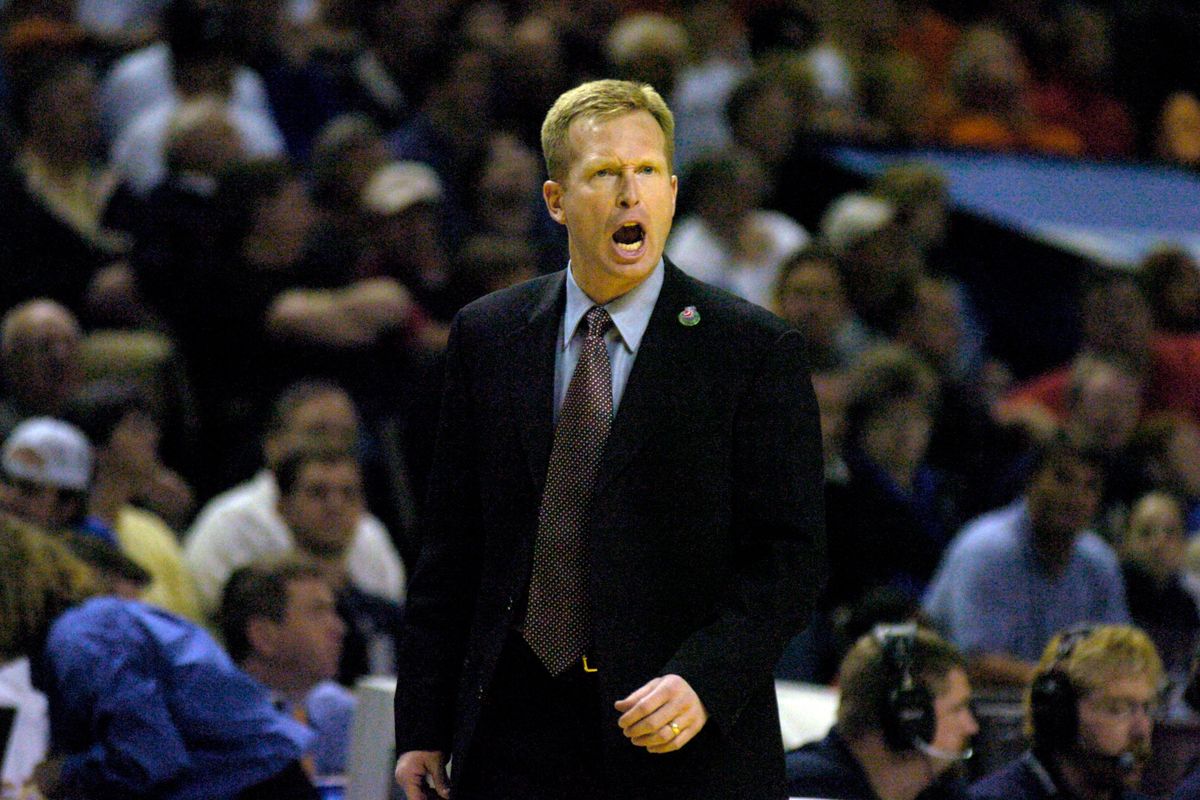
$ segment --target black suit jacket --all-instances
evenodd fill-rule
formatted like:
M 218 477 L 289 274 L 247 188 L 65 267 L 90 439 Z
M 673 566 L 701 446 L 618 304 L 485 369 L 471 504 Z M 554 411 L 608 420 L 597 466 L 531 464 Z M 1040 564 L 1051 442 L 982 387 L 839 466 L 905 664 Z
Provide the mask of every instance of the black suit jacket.
M 589 527 L 594 662 L 599 668 L 606 759 L 613 797 L 772 798 L 784 796 L 783 755 L 771 672 L 786 643 L 807 621 L 825 573 L 821 451 L 817 409 L 797 332 L 763 310 L 694 280 L 668 264 L 663 286 L 618 408 L 600 470 Z M 443 750 L 468 761 L 474 726 L 501 648 L 525 603 L 538 513 L 552 442 L 554 350 L 565 302 L 565 273 L 559 272 L 483 298 L 463 310 L 452 325 L 442 411 L 430 488 L 422 555 L 410 583 L 396 697 L 397 750 Z M 705 729 L 678 753 L 650 755 L 623 738 L 612 704 L 657 675 L 678 673 L 695 689 L 711 717 Z M 685 327 L 677 316 L 688 305 L 699 311 L 700 324 Z

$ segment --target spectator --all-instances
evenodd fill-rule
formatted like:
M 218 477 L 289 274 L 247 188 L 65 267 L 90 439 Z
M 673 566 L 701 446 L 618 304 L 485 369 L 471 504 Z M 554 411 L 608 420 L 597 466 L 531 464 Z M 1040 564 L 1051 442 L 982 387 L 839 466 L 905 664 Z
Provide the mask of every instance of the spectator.
M 860 638 L 842 662 L 837 679 L 840 691 L 836 725 L 822 741 L 810 744 L 787 756 L 789 795 L 805 797 L 836 797 L 845 800 L 927 800 L 960 797 L 964 789 L 960 764 L 971 754 L 970 739 L 979 729 L 970 709 L 971 695 L 965 661 L 955 648 L 932 632 L 909 625 L 878 625 L 872 633 Z
M 358 462 L 344 450 L 302 445 L 283 455 L 275 470 L 279 488 L 279 513 L 295 538 L 296 554 L 317 564 L 325 578 L 336 590 L 338 611 L 349 632 L 339 671 L 339 680 L 349 685 L 364 674 L 395 674 L 395 636 L 399 630 L 400 606 L 397 601 L 370 593 L 355 584 L 349 572 L 348 554 L 355 536 L 357 521 L 364 511 Z
M 1058 436 L 1041 451 L 1023 498 L 1006 507 L 984 514 L 966 525 L 949 546 L 924 598 L 924 609 L 931 622 L 967 655 L 976 682 L 984 684 L 1026 686 L 1033 677 L 1037 655 L 1055 632 L 1080 623 L 1126 623 L 1129 617 L 1116 553 L 1089 528 L 1096 513 L 1104 481 L 1102 460 Z
M 177 97 L 180 90 L 177 59 L 182 58 L 185 74 L 188 58 L 200 55 L 206 43 L 210 45 L 216 40 L 228 43 L 227 12 L 192 0 L 170 0 L 164 7 L 161 17 L 162 39 L 121 57 L 112 64 L 104 78 L 99 90 L 99 109 L 104 141 L 111 144 L 121 138 L 132 121 L 144 112 Z M 228 91 L 230 104 L 238 109 L 238 115 L 262 119 L 270 117 L 270 108 L 261 76 L 244 66 L 235 63 L 230 66 Z M 204 30 L 203 20 L 210 20 L 208 31 Z
M 1079 352 L 1111 357 L 1128 365 L 1143 380 L 1143 412 L 1172 411 L 1188 415 L 1200 422 L 1200 335 L 1172 336 L 1155 333 L 1150 308 L 1134 277 L 1126 273 L 1107 270 L 1091 276 L 1085 284 L 1080 299 L 1082 338 Z M 1004 398 L 1003 405 L 1010 408 L 1036 402 L 1058 419 L 1064 416 L 1071 368 L 1062 366 L 1019 385 Z
M 1192 92 L 1181 91 L 1172 93 L 1163 103 L 1158 118 L 1155 142 L 1155 155 L 1165 163 L 1193 171 L 1200 169 L 1200 99 Z
M 1157 708 L 1162 666 L 1150 638 L 1137 629 L 1122 624 L 1065 630 L 1048 643 L 1035 671 L 1027 705 L 1026 728 L 1032 739 L 1032 749 L 969 787 L 970 800 L 1038 800 L 1055 797 L 1104 797 L 1125 800 L 1144 797 L 1134 790 L 1150 758 L 1152 726 Z
M 820 235 L 836 254 L 843 281 L 851 307 L 873 333 L 889 336 L 895 335 L 903 316 L 914 305 L 918 280 L 925 271 L 919 250 L 897 220 L 895 205 L 871 196 L 855 193 L 847 193 L 837 198 L 825 211 L 820 222 Z
M 236 664 L 271 691 L 276 707 L 313 729 L 316 740 L 306 754 L 317 777 L 343 775 L 347 773 L 351 728 L 355 704 L 353 694 L 335 682 L 346 627 L 337 613 L 334 594 L 317 566 L 307 562 L 286 560 L 278 562 L 263 562 L 237 569 L 224 587 L 218 618 L 225 647 Z
M 1171 494 L 1183 504 L 1185 530 L 1189 538 L 1200 531 L 1200 425 L 1189 417 L 1167 413 L 1149 415 L 1138 426 L 1129 445 L 1129 463 L 1138 479 L 1135 485 L 1139 493 L 1157 490 Z
M 1141 287 L 1148 301 L 1156 330 L 1165 334 L 1189 334 L 1200 333 L 1200 266 L 1190 252 L 1178 246 L 1164 246 L 1156 248 L 1145 255 L 1136 267 L 1136 273 Z
M 952 493 L 938 474 L 927 466 L 925 458 L 937 403 L 937 383 L 932 371 L 906 347 L 886 345 L 866 352 L 851 370 L 845 415 L 846 423 L 843 453 L 849 473 L 847 482 L 826 485 L 826 501 L 831 577 L 825 598 L 830 608 L 851 608 L 871 589 L 888 586 L 918 600 L 956 526 Z
M 682 200 L 688 211 L 671 232 L 667 254 L 680 268 L 694 277 L 727 290 L 763 307 L 771 306 L 771 293 L 783 261 L 808 243 L 809 236 L 802 226 L 782 213 L 761 208 L 771 180 L 754 155 L 748 150 L 731 149 L 700 157 L 690 166 Z
M 3 392 L 0 404 L 0 436 L 6 438 L 19 421 L 30 416 L 57 416 L 62 414 L 69 400 L 82 386 L 83 370 L 80 352 L 83 337 L 77 320 L 65 307 L 50 299 L 37 299 L 22 303 L 8 310 L 0 323 L 0 369 L 3 379 Z
M 296 553 L 304 549 L 282 513 L 280 493 L 275 471 L 288 451 L 304 440 L 315 441 L 341 453 L 348 453 L 358 438 L 358 417 L 353 403 L 345 392 L 333 384 L 306 381 L 289 388 L 278 399 L 262 445 L 267 465 L 251 481 L 238 485 L 213 499 L 203 508 L 185 538 L 185 558 L 196 579 L 203 607 L 209 614 L 216 610 L 222 587 L 234 569 L 267 557 Z M 343 561 L 350 582 L 367 592 L 397 602 L 403 595 L 403 569 L 384 526 L 361 508 L 361 497 L 351 497 L 349 503 L 339 504 L 338 520 L 349 519 L 352 525 Z M 351 494 L 357 489 L 357 469 L 349 455 L 337 463 L 339 475 L 348 473 Z
M 5 440 L 0 456 L 0 465 L 3 471 L 3 491 L 0 502 L 7 513 L 49 531 L 77 530 L 84 526 L 87 512 L 87 494 L 92 475 L 93 459 L 92 449 L 84 434 L 72 425 L 57 419 L 36 416 L 21 422 Z M 99 528 L 90 532 L 115 549 L 117 545 L 115 535 L 107 529 Z
M 230 121 L 237 130 L 242 154 L 247 158 L 281 158 L 286 152 L 284 140 L 268 108 L 252 108 L 233 101 L 238 67 L 234 23 L 228 8 L 222 4 L 204 5 L 194 0 L 173 0 L 164 13 L 165 35 L 170 47 L 170 65 L 174 91 L 156 99 L 131 117 L 114 139 L 111 148 L 111 161 L 123 180 L 139 195 L 144 196 L 163 181 L 167 173 L 165 160 L 167 131 L 172 117 L 182 102 L 202 98 L 211 98 L 225 105 Z
M 681 23 L 663 14 L 652 12 L 636 12 L 625 15 L 612 26 L 605 44 L 606 53 L 616 78 L 650 84 L 665 97 L 673 97 L 678 81 L 679 74 L 688 57 L 689 45 L 687 31 Z
M 1079 136 L 1068 128 L 1037 116 L 1031 107 L 1031 84 L 1028 65 L 1012 36 L 1004 29 L 995 25 L 977 25 L 965 31 L 954 59 L 952 89 L 957 108 L 944 129 L 945 142 L 950 145 L 988 150 L 1027 152 L 1071 156 L 1082 155 L 1084 146 Z
M 94 70 L 84 56 L 82 34 L 77 29 L 44 19 L 30 19 L 11 27 L 4 43 L 6 64 L 13 81 L 13 107 L 21 142 L 15 159 L 0 170 L 0 205 L 4 210 L 0 239 L 0 261 L 9 266 L 0 293 L 0 309 L 36 297 L 50 297 L 82 316 L 86 312 L 99 318 L 135 313 L 129 270 L 120 263 L 128 248 L 128 240 L 110 226 L 109 208 L 118 204 L 117 179 L 95 156 L 98 139 Z
M 1181 505 L 1175 497 L 1162 492 L 1151 492 L 1139 499 L 1134 505 L 1120 543 L 1121 562 L 1131 620 L 1151 637 L 1170 677 L 1176 680 L 1186 679 L 1194 645 L 1200 632 L 1200 619 L 1195 600 L 1183 585 L 1184 558 L 1187 542 Z
M 180 798 L 317 798 L 297 759 L 312 737 L 302 726 L 272 709 L 265 690 L 236 668 L 216 643 L 198 626 L 134 601 L 99 596 L 93 572 L 52 538 L 10 519 L 0 519 L 0 593 L 0 660 L 31 657 L 33 685 L 48 696 L 52 757 L 36 769 L 36 782 L 44 797 L 165 796 Z
M 202 621 L 203 616 L 192 576 L 185 566 L 177 535 L 160 516 L 133 504 L 146 493 L 160 468 L 158 457 L 159 428 L 146 397 L 136 387 L 107 381 L 90 385 L 72 401 L 66 416 L 86 434 L 93 448 L 94 467 L 88 489 L 86 529 L 114 536 L 120 550 L 151 575 L 151 582 L 140 599 L 197 622 Z
M 835 256 L 827 247 L 818 243 L 807 246 L 783 262 L 774 287 L 774 311 L 804 334 L 808 364 L 815 371 L 842 369 L 850 366 L 854 359 L 871 345 L 872 339 L 861 322 L 849 307 Z

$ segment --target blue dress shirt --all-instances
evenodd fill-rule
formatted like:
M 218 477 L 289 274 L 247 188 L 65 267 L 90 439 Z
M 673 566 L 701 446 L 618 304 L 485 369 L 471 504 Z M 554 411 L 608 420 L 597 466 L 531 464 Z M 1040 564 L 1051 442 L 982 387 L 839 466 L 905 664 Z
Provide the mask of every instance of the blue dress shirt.
M 91 599 L 63 613 L 52 626 L 40 657 L 35 659 L 35 685 L 49 697 L 52 751 L 65 756 L 62 780 L 88 797 L 153 797 L 165 800 L 225 800 L 281 771 L 311 745 L 313 735 L 307 728 L 275 710 L 264 687 L 237 668 L 213 639 L 197 625 L 136 601 L 104 597 Z

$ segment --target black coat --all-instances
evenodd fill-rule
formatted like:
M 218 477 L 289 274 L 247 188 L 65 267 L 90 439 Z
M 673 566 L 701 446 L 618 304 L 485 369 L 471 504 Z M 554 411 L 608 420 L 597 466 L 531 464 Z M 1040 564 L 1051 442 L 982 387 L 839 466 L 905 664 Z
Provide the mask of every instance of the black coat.
M 605 763 L 608 796 L 628 798 L 783 798 L 785 770 L 771 671 L 786 644 L 808 619 L 825 572 L 819 420 L 798 333 L 760 309 L 691 279 L 668 264 L 665 280 L 618 409 L 598 478 L 589 528 L 594 659 L 599 668 Z M 442 750 L 467 759 L 474 729 L 497 659 L 527 593 L 538 509 L 552 442 L 554 350 L 564 304 L 565 273 L 559 272 L 483 298 L 462 311 L 453 324 L 421 558 L 410 583 L 396 697 L 397 751 Z M 623 739 L 612 704 L 656 676 L 678 673 L 694 688 L 711 717 L 705 731 L 675 754 L 651 756 Z M 677 317 L 687 305 L 698 309 L 700 324 L 685 327 Z

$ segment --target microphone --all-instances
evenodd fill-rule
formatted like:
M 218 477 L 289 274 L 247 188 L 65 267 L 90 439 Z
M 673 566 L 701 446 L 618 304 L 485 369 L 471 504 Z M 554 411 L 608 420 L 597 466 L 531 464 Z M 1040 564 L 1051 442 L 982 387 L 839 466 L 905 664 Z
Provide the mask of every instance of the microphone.
M 973 757 L 973 749 L 969 745 L 960 751 L 950 751 L 939 748 L 932 745 L 919 739 L 915 739 L 914 743 L 918 751 L 927 756 L 938 760 L 954 762 L 965 762 Z M 1129 753 L 1131 761 L 1133 760 L 1133 755 Z

